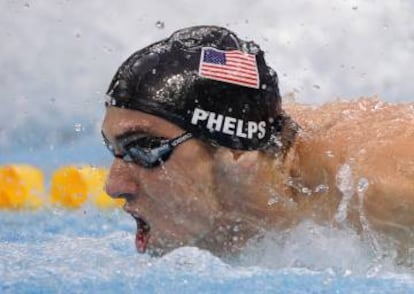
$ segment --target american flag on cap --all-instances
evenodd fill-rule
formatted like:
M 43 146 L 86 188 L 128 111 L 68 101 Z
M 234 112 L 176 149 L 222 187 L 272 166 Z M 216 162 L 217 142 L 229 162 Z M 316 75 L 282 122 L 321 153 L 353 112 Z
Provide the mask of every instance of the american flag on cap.
M 255 55 L 242 52 L 238 50 L 224 51 L 208 47 L 202 48 L 199 70 L 199 75 L 206 78 L 239 85 L 254 88 L 259 88 L 260 80 L 259 81 L 258 69 Z

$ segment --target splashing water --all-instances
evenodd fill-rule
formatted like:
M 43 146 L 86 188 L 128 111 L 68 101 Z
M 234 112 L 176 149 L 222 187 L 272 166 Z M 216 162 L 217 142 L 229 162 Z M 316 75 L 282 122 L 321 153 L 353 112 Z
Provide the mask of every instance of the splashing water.
M 304 221 L 295 228 L 279 232 L 269 232 L 263 237 L 258 240 L 252 240 L 246 248 L 242 257 L 242 263 L 250 265 L 258 265 L 270 268 L 277 268 L 296 267 L 314 270 L 332 269 L 336 272 L 344 274 L 346 272 L 356 274 L 364 274 L 371 266 L 374 260 L 369 244 L 365 243 L 355 231 L 349 228 L 341 229 L 332 227 L 322 226 L 310 221 Z M 393 270 L 391 264 L 387 270 Z
M 347 217 L 347 213 L 348 207 L 354 194 L 354 190 L 353 185 L 354 185 L 352 177 L 352 172 L 351 168 L 349 164 L 344 164 L 339 168 L 336 179 L 338 189 L 342 192 L 343 196 L 339 205 L 337 212 L 335 216 L 335 220 L 339 223 L 343 223 Z
M 118 211 L 103 213 L 86 206 L 82 211 L 74 212 L 52 209 L 46 209 L 36 212 L 0 213 L 3 225 L 0 230 L 0 289 L 2 293 L 101 291 L 176 293 L 215 293 L 219 292 L 234 293 L 246 292 L 255 293 L 293 292 L 298 293 L 320 292 L 333 293 L 348 293 L 356 290 L 386 293 L 398 289 L 407 293 L 414 290 L 414 281 L 409 273 L 384 265 L 368 277 L 368 271 L 373 259 L 368 248 L 354 232 L 324 227 L 306 221 L 294 229 L 278 233 L 270 231 L 265 237 L 250 244 L 240 259 L 225 261 L 219 259 L 208 252 L 191 247 L 182 247 L 160 258 L 153 258 L 146 255 L 137 255 L 133 243 L 134 237 L 132 233 L 135 226 L 128 216 Z
M 164 29 L 165 27 L 165 23 L 162 21 L 157 21 L 155 24 L 155 26 L 159 29 Z

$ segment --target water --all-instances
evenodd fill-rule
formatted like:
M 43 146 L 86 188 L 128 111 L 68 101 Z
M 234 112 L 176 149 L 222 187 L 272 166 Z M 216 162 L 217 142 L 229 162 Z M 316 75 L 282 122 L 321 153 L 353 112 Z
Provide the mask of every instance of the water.
M 147 255 L 139 255 L 135 252 L 134 237 L 135 223 L 120 210 L 102 211 L 87 205 L 80 210 L 70 211 L 53 208 L 44 208 L 38 211 L 0 212 L 1 225 L 0 234 L 0 293 L 83 293 L 96 292 L 175 293 L 377 293 L 408 293 L 414 291 L 414 279 L 409 270 L 395 267 L 384 259 L 379 265 L 370 254 L 369 247 L 352 231 L 322 227 L 307 221 L 293 230 L 276 233 L 269 232 L 264 238 L 248 245 L 241 258 L 223 261 L 208 252 L 191 247 L 180 248 L 160 258 L 154 258 Z

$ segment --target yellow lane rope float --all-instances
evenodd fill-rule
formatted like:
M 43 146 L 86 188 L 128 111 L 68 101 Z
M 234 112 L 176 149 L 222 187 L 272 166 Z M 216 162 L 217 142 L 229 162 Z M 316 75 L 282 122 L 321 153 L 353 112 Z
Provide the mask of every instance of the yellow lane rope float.
M 30 209 L 39 208 L 45 205 L 49 200 L 51 205 L 56 205 L 71 209 L 79 208 L 88 201 L 100 208 L 105 209 L 119 207 L 123 205 L 124 201 L 120 199 L 115 200 L 108 196 L 103 189 L 107 173 L 107 169 L 88 166 L 77 167 L 75 166 L 65 166 L 60 168 L 53 172 L 50 185 L 49 197 L 46 196 L 44 185 L 44 177 L 41 170 L 33 166 L 10 164 L 11 165 L 0 166 L 0 209 Z
M 89 198 L 97 207 L 105 209 L 123 205 L 123 200 L 115 200 L 111 198 L 105 193 L 103 189 L 107 173 L 106 169 L 87 166 L 82 167 L 66 166 L 55 171 L 52 176 L 51 182 L 50 197 L 51 203 L 58 204 L 67 208 L 78 208 L 84 204 Z
M 4 166 L 0 166 L 0 208 L 20 209 L 25 208 L 38 208 L 42 206 L 44 201 L 42 197 L 44 194 L 44 180 L 42 171 L 32 166 L 26 165 L 8 165 Z

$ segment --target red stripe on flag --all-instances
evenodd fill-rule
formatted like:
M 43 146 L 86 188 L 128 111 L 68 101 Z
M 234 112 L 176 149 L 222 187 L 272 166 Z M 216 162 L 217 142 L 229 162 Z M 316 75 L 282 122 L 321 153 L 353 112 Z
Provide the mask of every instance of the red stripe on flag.
M 239 57 L 248 59 L 255 60 L 255 55 L 244 53 L 241 52 L 236 50 L 237 51 L 229 51 L 224 54 L 229 55 L 239 56 Z
M 242 85 L 247 85 L 251 86 L 258 87 L 258 85 L 257 81 L 255 82 L 245 81 L 247 80 L 241 79 L 231 78 L 226 76 L 216 75 L 209 75 L 208 77 L 214 78 L 214 79 L 222 81 L 236 83 Z
M 237 59 L 232 59 L 228 58 L 226 61 L 227 64 L 241 65 L 244 66 L 251 68 L 254 68 L 256 64 L 255 62 L 247 62 L 241 61 Z
M 240 68 L 235 68 L 230 66 L 216 65 L 208 65 L 206 64 L 202 66 L 202 69 L 206 68 L 209 69 L 214 69 L 226 71 L 230 71 L 239 72 L 245 74 L 249 74 L 253 76 L 257 76 L 257 72 L 252 70 L 247 70 Z
M 231 76 L 246 78 L 250 79 L 257 80 L 257 75 L 248 74 L 244 73 L 237 72 L 224 70 L 220 69 L 211 69 L 203 68 L 202 71 L 203 74 L 211 73 L 226 74 L 230 75 Z
M 225 52 L 226 56 L 232 57 L 236 57 L 242 59 L 251 60 L 255 60 L 255 56 L 253 55 L 249 55 L 241 53 L 234 52 L 234 53 L 229 52 Z

